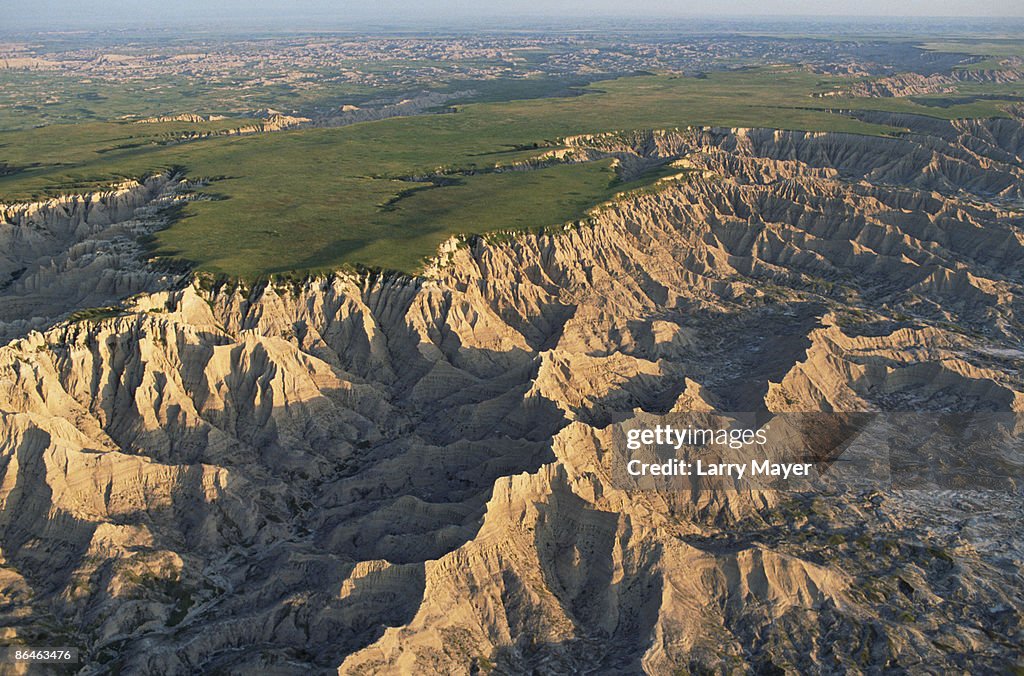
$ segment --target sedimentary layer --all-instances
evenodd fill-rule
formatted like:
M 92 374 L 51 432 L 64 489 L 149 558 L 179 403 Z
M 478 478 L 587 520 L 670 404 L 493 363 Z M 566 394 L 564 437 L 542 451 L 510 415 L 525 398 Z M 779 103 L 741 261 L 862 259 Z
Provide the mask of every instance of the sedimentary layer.
M 940 663 L 975 672 L 1011 667 L 1021 632 L 1020 543 L 1009 535 L 1024 511 L 1017 493 L 932 494 L 881 487 L 808 493 L 623 491 L 613 483 L 612 427 L 630 415 L 676 411 L 1024 411 L 1021 310 L 1020 122 L 941 123 L 907 118 L 917 131 L 895 139 L 763 130 L 699 129 L 573 138 L 567 146 L 635 163 L 681 162 L 679 178 L 621 197 L 565 232 L 451 241 L 422 276 L 330 274 L 287 285 L 215 283 L 208 278 L 125 300 L 113 317 L 59 323 L 0 347 L 0 546 L 6 626 L 21 641 L 59 634 L 82 649 L 95 673 L 113 667 L 144 673 L 272 670 L 278 673 L 668 672 L 681 669 L 805 670 L 816 664 L 853 672 L 879 665 L 913 670 Z

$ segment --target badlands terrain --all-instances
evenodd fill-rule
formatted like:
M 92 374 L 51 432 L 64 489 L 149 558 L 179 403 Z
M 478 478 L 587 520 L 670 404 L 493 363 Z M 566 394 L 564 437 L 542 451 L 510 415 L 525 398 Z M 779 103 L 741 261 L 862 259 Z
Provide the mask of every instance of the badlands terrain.
M 953 413 L 1024 414 L 1024 115 L 1005 90 L 996 114 L 971 117 L 906 112 L 913 102 L 869 105 L 854 97 L 899 99 L 914 77 L 879 73 L 867 91 L 806 98 L 809 107 L 830 99 L 847 130 L 771 126 L 687 125 L 562 134 L 526 151 L 518 165 L 490 173 L 432 172 L 437 192 L 450 186 L 439 178 L 600 168 L 617 182 L 578 218 L 558 227 L 443 232 L 434 254 L 414 271 L 354 266 L 235 276 L 182 257 L 153 256 L 153 238 L 187 225 L 218 179 L 177 163 L 91 189 L 6 200 L 0 214 L 0 487 L 0 629 L 7 644 L 80 648 L 80 673 L 496 673 L 1011 673 L 1022 668 L 1024 605 L 1021 476 L 1024 453 L 1017 436 L 987 467 L 1003 480 L 993 490 L 968 466 L 965 481 L 922 485 L 906 474 L 842 484 L 822 475 L 807 491 L 630 491 L 617 482 L 616 434 L 629 420 L 662 414 L 752 412 L 764 420 L 794 412 L 913 412 L 937 427 Z M 963 84 L 943 62 L 946 81 L 918 72 L 930 88 Z M 887 463 L 869 435 L 851 450 Z M 139 125 L 224 123 L 207 116 Z M 254 130 L 251 137 L 289 139 L 283 128 Z

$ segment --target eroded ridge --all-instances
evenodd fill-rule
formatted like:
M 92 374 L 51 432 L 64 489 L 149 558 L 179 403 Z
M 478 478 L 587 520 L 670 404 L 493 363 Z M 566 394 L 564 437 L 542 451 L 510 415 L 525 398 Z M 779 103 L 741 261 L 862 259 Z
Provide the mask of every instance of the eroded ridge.
M 612 424 L 637 411 L 1024 410 L 1021 353 L 1020 123 L 1001 121 L 950 126 L 897 139 L 757 130 L 710 129 L 582 139 L 579 146 L 637 161 L 685 161 L 685 176 L 605 206 L 590 223 L 555 235 L 524 234 L 502 243 L 479 239 L 448 247 L 427 276 L 331 275 L 288 286 L 193 285 L 136 297 L 118 317 L 61 324 L 0 348 L 0 450 L 5 458 L 0 529 L 7 625 L 26 640 L 58 626 L 100 662 L 148 672 L 271 668 L 293 671 L 468 673 L 496 663 L 510 672 L 587 670 L 661 673 L 730 663 L 748 669 L 949 664 L 972 670 L 1001 669 L 1017 658 L 1011 637 L 1020 632 L 1019 543 L 1008 535 L 1022 515 L 1020 495 L 872 492 L 658 494 L 617 490 L 610 482 Z
M 166 288 L 180 276 L 147 264 L 141 239 L 168 225 L 167 210 L 188 196 L 189 182 L 174 173 L 163 173 L 141 180 L 131 180 L 99 192 L 50 198 L 45 200 L 0 205 L 0 343 L 49 326 L 56 320 L 78 310 L 114 305 L 130 295 Z

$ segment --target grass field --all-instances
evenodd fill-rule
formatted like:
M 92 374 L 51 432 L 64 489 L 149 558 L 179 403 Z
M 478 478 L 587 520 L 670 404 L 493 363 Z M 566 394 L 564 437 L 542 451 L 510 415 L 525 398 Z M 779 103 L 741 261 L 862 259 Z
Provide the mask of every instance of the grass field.
M 0 131 L 24 129 L 45 125 L 116 120 L 126 116 L 137 118 L 188 112 L 240 116 L 262 108 L 272 108 L 286 111 L 315 109 L 332 110 L 346 104 L 365 105 L 368 101 L 408 94 L 412 85 L 372 86 L 347 83 L 340 85 L 328 77 L 325 83 L 303 82 L 301 87 L 284 84 L 265 83 L 258 87 L 237 88 L 229 79 L 200 83 L 189 83 L 170 78 L 117 83 L 90 79 L 83 80 L 63 73 L 11 71 L 0 71 Z M 432 82 L 429 90 L 445 92 L 473 91 L 472 101 L 504 101 L 566 94 L 569 87 L 582 86 L 602 78 L 597 74 L 587 77 L 535 77 L 526 79 Z
M 212 179 L 203 192 L 219 199 L 190 203 L 179 220 L 155 238 L 156 254 L 190 260 L 204 270 L 246 277 L 295 270 L 315 270 L 353 263 L 413 272 L 448 235 L 556 225 L 578 217 L 622 188 L 606 163 L 559 166 L 525 172 L 486 173 L 496 165 L 526 158 L 572 134 L 707 124 L 888 134 L 901 130 L 869 124 L 827 111 L 828 107 L 887 109 L 949 118 L 1003 115 L 998 101 L 980 100 L 946 106 L 924 105 L 905 99 L 814 99 L 810 92 L 830 89 L 840 82 L 800 70 L 779 68 L 714 74 L 706 78 L 640 76 L 596 83 L 582 96 L 460 105 L 456 113 L 392 119 L 331 129 L 308 129 L 242 137 L 222 137 L 166 146 L 160 143 L 195 126 L 182 123 L 151 125 L 86 123 L 0 133 L 1 160 L 18 171 L 0 177 L 0 202 L 91 188 L 121 177 L 134 177 L 176 166 L 192 177 Z M 402 177 L 433 174 L 442 169 L 459 169 L 462 175 L 447 185 L 412 183 Z M 211 125 L 236 125 L 238 121 L 226 120 Z
M 939 40 L 926 42 L 917 45 L 923 49 L 944 52 L 969 54 L 978 56 L 999 57 L 1010 57 L 1017 56 L 1024 57 L 1024 41 L 1017 39 L 1009 38 L 1003 39 L 996 38 L 990 39 Z

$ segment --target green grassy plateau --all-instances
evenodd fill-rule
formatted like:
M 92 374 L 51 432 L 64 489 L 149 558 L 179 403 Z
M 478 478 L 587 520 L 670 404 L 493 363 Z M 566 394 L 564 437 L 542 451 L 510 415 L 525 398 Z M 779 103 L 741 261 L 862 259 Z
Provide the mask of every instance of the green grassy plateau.
M 540 227 L 571 221 L 628 186 L 618 183 L 607 162 L 495 173 L 493 167 L 532 157 L 569 134 L 713 124 L 883 134 L 900 132 L 828 112 L 827 107 L 888 109 L 949 118 L 999 116 L 1004 101 L 982 100 L 929 106 L 904 99 L 815 99 L 811 92 L 831 89 L 849 80 L 823 78 L 801 70 L 778 68 L 715 74 L 705 78 L 639 76 L 597 83 L 581 96 L 459 105 L 456 113 L 400 118 L 330 129 L 310 129 L 167 143 L 185 133 L 238 127 L 239 119 L 196 125 L 180 123 L 141 125 L 117 122 L 87 122 L 0 133 L 0 203 L 84 190 L 116 180 L 176 168 L 191 177 L 211 180 L 201 192 L 216 199 L 189 203 L 177 221 L 156 236 L 154 254 L 188 260 L 207 271 L 247 277 L 297 270 L 319 270 L 353 263 L 412 272 L 451 234 Z M 411 182 L 407 177 L 458 172 L 437 183 Z

